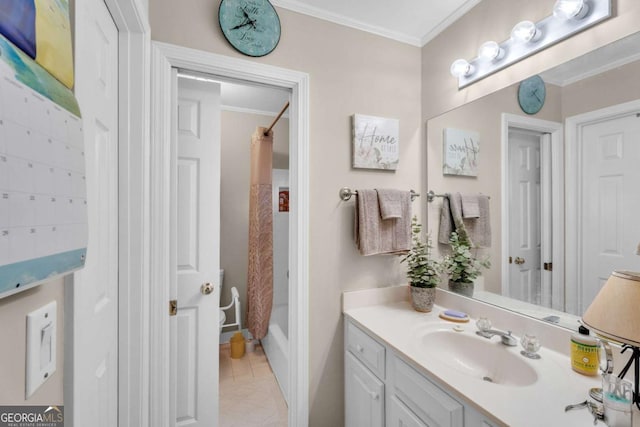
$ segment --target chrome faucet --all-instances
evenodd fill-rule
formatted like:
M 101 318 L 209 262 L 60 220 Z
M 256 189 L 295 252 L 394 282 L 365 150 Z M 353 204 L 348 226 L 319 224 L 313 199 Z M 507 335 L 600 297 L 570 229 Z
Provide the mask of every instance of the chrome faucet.
M 501 341 L 503 345 L 510 346 L 516 346 L 518 343 L 517 339 L 512 335 L 510 330 L 506 332 L 495 329 L 491 329 L 492 324 L 490 320 L 486 318 L 479 318 L 476 322 L 478 329 L 476 332 L 476 334 L 485 338 L 489 339 L 496 335 L 501 337 Z

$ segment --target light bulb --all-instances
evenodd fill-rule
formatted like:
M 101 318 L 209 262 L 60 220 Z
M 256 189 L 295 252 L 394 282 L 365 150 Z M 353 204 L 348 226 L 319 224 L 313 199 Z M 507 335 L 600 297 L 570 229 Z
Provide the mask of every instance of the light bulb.
M 487 41 L 480 46 L 478 53 L 479 58 L 486 61 L 492 61 L 500 59 L 504 56 L 504 51 L 497 42 L 493 41 Z
M 530 21 L 521 21 L 513 27 L 511 34 L 511 38 L 516 41 L 524 43 L 536 41 L 539 37 L 540 33 L 534 23 Z
M 568 20 L 573 19 L 578 20 L 584 18 L 588 12 L 589 8 L 587 3 L 583 0 L 557 0 L 553 8 L 553 14 L 556 18 L 564 20 Z
M 466 76 L 470 74 L 474 71 L 474 67 L 467 61 L 463 59 L 456 59 L 452 64 L 450 68 L 450 72 L 454 77 L 458 78 L 462 76 Z

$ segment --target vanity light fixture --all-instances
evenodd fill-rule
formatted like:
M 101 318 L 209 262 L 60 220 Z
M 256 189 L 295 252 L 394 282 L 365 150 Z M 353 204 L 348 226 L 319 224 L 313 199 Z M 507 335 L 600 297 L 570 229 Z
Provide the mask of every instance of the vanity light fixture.
M 612 0 L 557 0 L 554 5 L 552 14 L 537 22 L 525 20 L 520 22 L 514 26 L 508 39 L 500 43 L 490 42 L 483 43 L 479 50 L 476 58 L 469 60 L 459 59 L 454 62 L 450 69 L 452 75 L 458 79 L 458 89 L 463 88 L 508 66 L 574 35 L 607 19 L 612 16 Z
M 588 328 L 600 336 L 613 341 L 623 343 L 622 352 L 630 350 L 631 357 L 625 366 L 620 372 L 619 378 L 624 378 L 632 364 L 634 364 L 634 401 L 640 410 L 640 392 L 639 388 L 640 370 L 640 314 L 638 307 L 640 303 L 640 273 L 624 271 L 614 271 L 585 312 L 582 317 L 582 323 Z
M 504 49 L 500 47 L 498 43 L 494 41 L 487 41 L 480 46 L 478 53 L 478 57 L 483 60 L 488 61 L 494 61 L 499 60 L 503 58 L 505 53 Z
M 585 0 L 557 0 L 554 6 L 553 10 L 553 14 L 556 18 L 564 20 L 571 20 L 569 19 L 579 20 L 583 19 L 587 14 L 589 10 L 589 7 Z
M 540 39 L 541 35 L 541 31 L 537 28 L 536 24 L 531 21 L 526 20 L 520 22 L 514 26 L 511 32 L 511 39 L 516 42 L 525 43 L 529 43 L 534 42 Z
M 467 76 L 473 73 L 474 68 L 469 62 L 464 59 L 456 59 L 452 64 L 450 68 L 450 72 L 453 76 L 458 78 L 462 76 Z

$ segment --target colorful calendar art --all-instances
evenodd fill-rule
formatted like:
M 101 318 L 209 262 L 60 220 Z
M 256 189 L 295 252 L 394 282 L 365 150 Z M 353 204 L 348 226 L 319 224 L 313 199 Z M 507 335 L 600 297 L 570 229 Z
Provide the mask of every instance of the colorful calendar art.
M 27 55 L 5 38 L 0 35 L 0 297 L 14 293 L 68 273 L 84 266 L 88 239 L 84 144 L 79 107 L 72 92 Z

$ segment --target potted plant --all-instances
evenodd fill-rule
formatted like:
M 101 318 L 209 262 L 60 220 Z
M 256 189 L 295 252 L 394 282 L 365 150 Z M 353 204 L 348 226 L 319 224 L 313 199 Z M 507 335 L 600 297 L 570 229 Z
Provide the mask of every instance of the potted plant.
M 454 292 L 470 297 L 473 295 L 474 281 L 480 273 L 482 268 L 490 268 L 490 262 L 488 258 L 479 261 L 472 253 L 471 243 L 465 235 L 461 235 L 456 232 L 452 232 L 450 237 L 451 253 L 447 255 L 443 258 L 442 265 L 443 270 L 449 275 L 449 289 Z
M 431 312 L 435 299 L 436 288 L 440 280 L 439 275 L 441 270 L 438 262 L 431 257 L 432 244 L 429 236 L 423 241 L 421 231 L 422 227 L 415 216 L 412 219 L 412 246 L 409 252 L 400 262 L 406 262 L 408 266 L 407 275 L 411 292 L 412 305 L 415 310 L 422 312 Z

